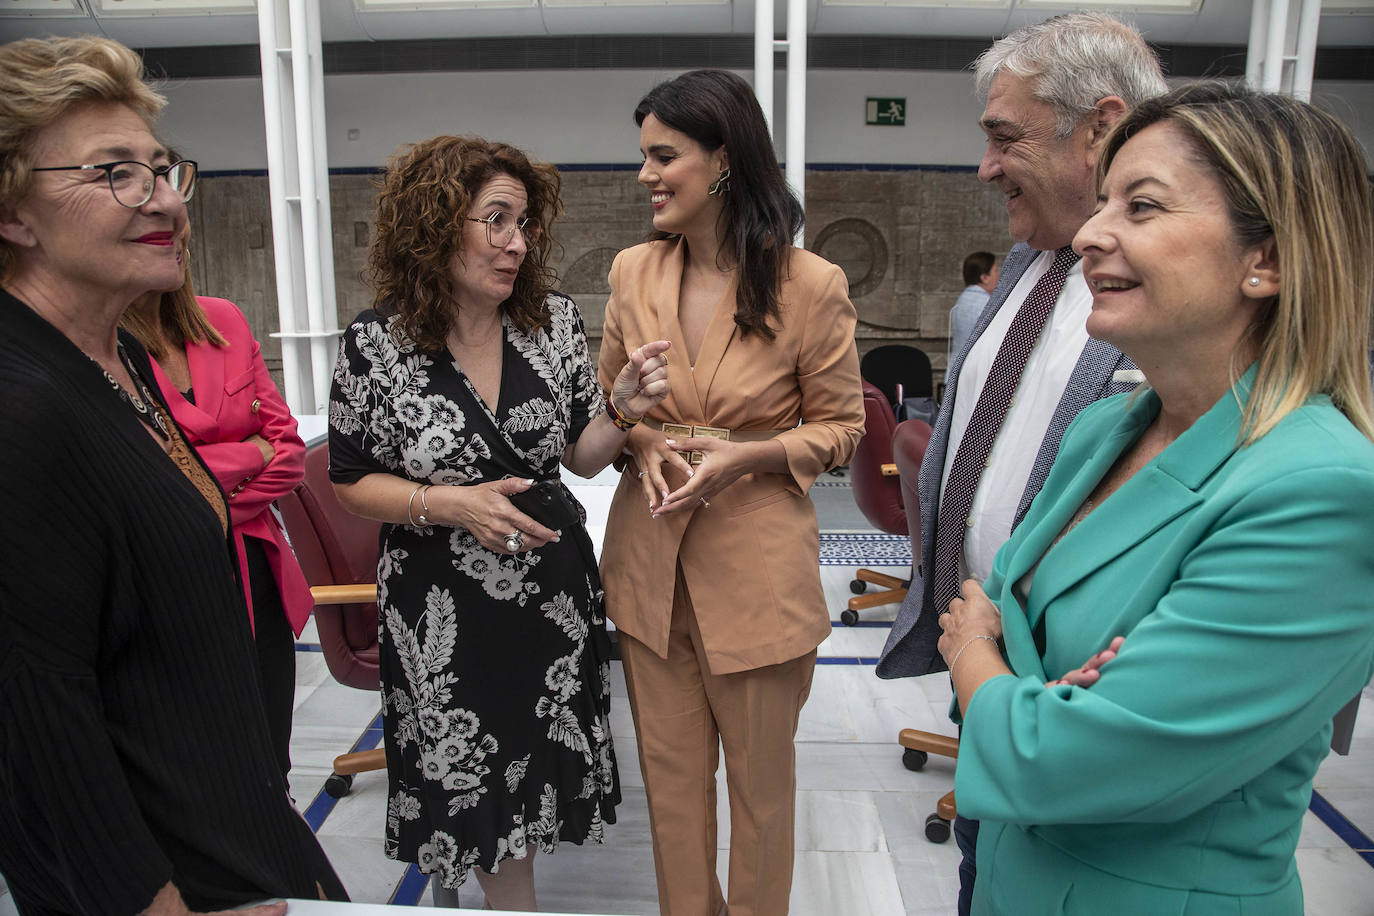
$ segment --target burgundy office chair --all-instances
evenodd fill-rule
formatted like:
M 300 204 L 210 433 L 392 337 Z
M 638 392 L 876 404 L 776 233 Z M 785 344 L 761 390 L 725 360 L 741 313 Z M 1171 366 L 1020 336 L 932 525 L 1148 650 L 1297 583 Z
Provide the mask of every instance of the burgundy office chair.
M 931 426 L 920 420 L 908 420 L 898 425 L 892 443 L 895 463 L 899 471 L 914 559 L 921 555 L 921 518 L 917 490 L 920 468 L 931 434 Z M 930 753 L 955 758 L 958 754 L 958 738 L 912 729 L 901 729 L 898 738 L 899 744 L 904 748 L 902 762 L 909 770 L 918 771 L 924 767 Z M 956 809 L 952 790 L 937 801 L 936 811 L 928 816 L 925 823 L 925 834 L 931 842 L 942 843 L 948 840 Z
M 897 425 L 892 409 L 883 392 L 867 381 L 863 381 L 863 399 L 865 414 L 865 431 L 858 444 L 850 464 L 852 489 L 857 505 L 871 525 L 889 534 L 907 534 L 907 522 L 896 467 L 892 462 L 892 436 Z M 841 613 L 841 621 L 849 627 L 859 622 L 859 611 L 878 606 L 900 603 L 904 599 L 909 581 L 861 567 L 849 586 L 856 597 L 850 599 L 846 610 Z M 864 595 L 869 583 L 883 587 L 884 591 Z
M 306 449 L 304 481 L 292 492 L 277 502 L 292 546 L 316 600 L 314 615 L 325 660 L 334 679 L 347 686 L 374 691 L 379 690 L 378 642 L 378 616 L 375 581 L 379 546 L 380 523 L 360 518 L 346 511 L 339 502 L 329 481 L 327 444 L 322 442 Z M 333 773 L 325 783 L 325 791 L 336 799 L 349 793 L 355 773 L 386 768 L 384 749 L 342 754 L 334 760 Z

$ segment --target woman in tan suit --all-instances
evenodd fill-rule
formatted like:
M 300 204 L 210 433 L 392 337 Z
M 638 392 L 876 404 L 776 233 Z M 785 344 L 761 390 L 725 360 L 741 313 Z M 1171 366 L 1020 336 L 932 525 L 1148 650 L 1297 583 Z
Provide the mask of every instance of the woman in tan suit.
M 666 337 L 673 342 L 669 396 L 649 412 L 628 437 L 634 461 L 626 466 L 610 512 L 602 563 L 608 613 L 619 630 L 651 820 L 661 911 L 674 916 L 713 916 L 726 908 L 716 873 L 715 770 L 724 747 L 731 816 L 729 911 L 733 916 L 786 913 L 792 877 L 796 725 L 812 679 L 816 647 L 831 630 L 818 572 L 818 524 L 807 490 L 820 473 L 848 460 L 862 432 L 863 412 L 854 330 L 856 317 L 841 269 L 789 243 L 802 224 L 802 207 L 784 183 L 759 105 L 746 81 L 726 71 L 693 71 L 652 89 L 635 110 L 644 162 L 638 177 L 653 204 L 653 240 L 620 253 L 613 266 L 599 368 L 603 386 L 641 343 Z

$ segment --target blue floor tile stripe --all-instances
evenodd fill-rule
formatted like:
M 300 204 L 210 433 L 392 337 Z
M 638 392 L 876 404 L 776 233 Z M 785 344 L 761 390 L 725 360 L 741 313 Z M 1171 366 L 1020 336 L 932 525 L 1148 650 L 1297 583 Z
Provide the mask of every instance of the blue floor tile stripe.
M 857 657 L 835 656 L 826 656 L 816 658 L 817 665 L 858 665 L 875 666 L 878 662 L 878 657 Z
M 313 831 L 317 833 L 339 800 L 328 795 L 322 785 L 302 816 Z M 350 750 L 352 752 L 374 749 L 382 740 L 382 718 L 379 712 L 369 726 L 363 731 Z
M 389 901 L 391 905 L 414 907 L 418 905 L 429 882 L 429 877 L 419 871 L 418 866 L 412 863 L 408 867 L 396 886 Z
M 297 642 L 295 645 L 295 651 L 299 652 L 316 653 L 322 653 L 322 646 L 319 644 L 303 643 Z
M 1314 790 L 1308 807 L 1320 820 L 1369 864 L 1374 867 L 1374 841 L 1350 821 L 1319 793 Z
M 832 628 L 846 629 L 865 628 L 882 628 L 891 629 L 894 624 L 892 621 L 860 621 L 852 625 L 846 625 L 839 621 L 832 621 Z

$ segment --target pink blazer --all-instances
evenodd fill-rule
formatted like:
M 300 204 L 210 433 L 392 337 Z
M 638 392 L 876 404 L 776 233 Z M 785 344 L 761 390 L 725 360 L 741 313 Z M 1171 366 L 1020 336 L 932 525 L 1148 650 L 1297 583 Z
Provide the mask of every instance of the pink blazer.
M 155 359 L 152 363 L 156 379 L 174 417 L 227 496 L 242 578 L 248 593 L 243 538 L 249 535 L 263 542 L 291 628 L 299 636 L 314 606 L 307 582 L 270 507 L 274 500 L 290 491 L 303 479 L 305 446 L 297 432 L 297 424 L 268 373 L 257 342 L 240 310 L 231 302 L 220 298 L 196 297 L 213 326 L 229 341 L 223 348 L 205 342 L 185 345 L 196 404 L 189 401 L 178 391 Z M 276 451 L 271 461 L 264 466 L 258 447 L 243 440 L 256 433 L 270 442 Z M 252 624 L 251 593 L 246 594 Z

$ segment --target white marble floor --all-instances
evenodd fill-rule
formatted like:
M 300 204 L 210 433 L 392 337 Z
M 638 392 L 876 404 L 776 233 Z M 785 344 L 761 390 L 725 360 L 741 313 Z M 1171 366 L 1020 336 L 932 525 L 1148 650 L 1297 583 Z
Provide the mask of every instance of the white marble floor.
M 952 786 L 953 762 L 933 757 L 923 772 L 903 769 L 894 736 L 905 726 L 951 733 L 946 715 L 950 694 L 945 674 L 896 682 L 877 679 L 870 664 L 852 663 L 879 654 L 895 606 L 866 613 L 865 620 L 878 624 L 849 629 L 837 624 L 819 656 L 851 662 L 818 664 L 810 700 L 802 716 L 797 742 L 799 794 L 792 913 L 804 916 L 851 914 L 930 916 L 955 912 L 958 853 L 952 841 L 938 846 L 927 841 L 922 828 L 937 799 Z M 564 846 L 535 866 L 541 909 L 571 913 L 649 914 L 657 911 L 646 809 L 622 675 L 616 662 L 612 727 L 620 761 L 625 798 L 605 846 Z M 350 795 L 338 803 L 318 832 L 355 900 L 430 903 L 402 866 L 383 858 L 379 848 L 385 796 L 383 774 L 360 774 Z M 377 713 L 376 698 L 335 685 L 323 672 L 322 658 L 314 654 L 301 657 L 292 782 L 303 807 L 326 777 L 332 757 L 351 744 Z M 1313 814 L 1308 813 L 1298 853 L 1309 916 L 1374 916 L 1374 867 Z M 1374 688 L 1370 688 L 1351 757 L 1330 757 L 1320 771 L 1316 788 L 1367 836 L 1374 835 Z M 831 613 L 836 621 L 847 600 L 850 569 L 822 567 Z M 720 791 L 720 876 L 724 884 L 730 837 L 722 773 Z M 481 893 L 471 881 L 462 898 L 463 906 L 481 906 Z
M 819 664 L 797 738 L 799 795 L 792 913 L 804 916 L 847 914 L 930 916 L 955 912 L 958 852 L 952 841 L 938 846 L 924 839 L 923 824 L 938 798 L 952 787 L 953 762 L 933 757 L 921 773 L 904 770 L 894 738 L 903 726 L 953 732 L 946 716 L 950 689 L 945 674 L 903 681 L 881 681 L 874 676 L 871 661 L 882 647 L 895 606 L 864 613 L 868 625 L 852 629 L 836 626 L 818 654 L 835 662 Z M 536 872 L 541 909 L 567 913 L 650 914 L 658 911 L 643 790 L 621 670 L 614 664 L 613 727 L 625 796 L 605 846 L 566 846 L 538 860 Z M 381 853 L 386 781 L 380 772 L 358 775 L 352 793 L 334 806 L 317 832 L 355 902 L 430 903 L 421 879 Z M 379 711 L 376 695 L 339 686 L 329 676 L 319 652 L 298 653 L 298 683 L 291 783 L 303 811 L 319 796 L 333 757 L 352 746 Z M 1308 813 L 1298 854 L 1309 916 L 1374 916 L 1374 867 L 1314 815 Z M 1317 790 L 1367 836 L 1374 836 L 1374 689 L 1368 689 L 1351 757 L 1329 757 L 1318 775 Z M 822 566 L 832 617 L 837 620 L 848 597 L 849 568 Z M 730 838 L 723 781 L 720 790 L 720 874 L 724 885 Z M 480 907 L 482 896 L 471 881 L 461 896 L 463 907 Z M 0 916 L 15 912 L 7 895 L 0 892 Z M 313 631 L 307 630 L 302 643 L 313 643 Z

